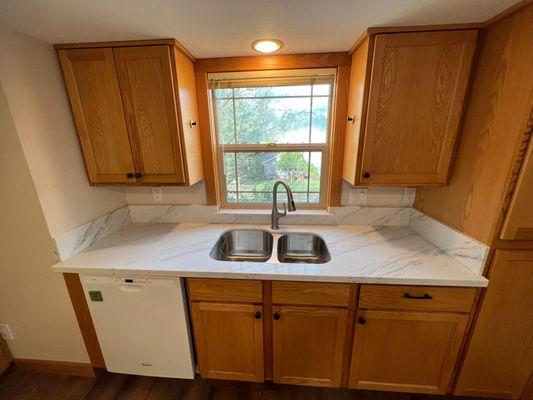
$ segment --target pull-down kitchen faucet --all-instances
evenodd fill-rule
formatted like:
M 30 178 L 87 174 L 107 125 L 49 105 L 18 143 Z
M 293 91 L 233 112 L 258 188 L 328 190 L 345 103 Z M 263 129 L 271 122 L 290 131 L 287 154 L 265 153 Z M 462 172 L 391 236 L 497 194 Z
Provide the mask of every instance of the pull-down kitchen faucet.
M 284 185 L 287 195 L 288 207 L 288 211 L 291 212 L 296 211 L 296 208 L 293 197 L 292 192 L 288 185 L 282 180 L 277 180 L 273 187 L 273 192 L 271 220 L 271 229 L 275 230 L 279 229 L 279 218 L 287 215 L 287 210 L 286 203 L 283 203 L 284 208 L 284 212 L 279 212 L 277 206 L 277 191 L 279 185 Z

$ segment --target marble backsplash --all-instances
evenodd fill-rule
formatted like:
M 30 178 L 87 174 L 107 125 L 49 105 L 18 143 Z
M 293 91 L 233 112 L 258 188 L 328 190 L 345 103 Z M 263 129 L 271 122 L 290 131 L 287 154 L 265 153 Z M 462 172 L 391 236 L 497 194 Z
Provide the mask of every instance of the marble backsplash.
M 130 205 L 131 214 L 133 222 L 169 223 L 188 222 L 226 224 L 270 224 L 270 210 L 230 210 L 218 211 L 216 206 L 209 206 L 193 205 L 189 206 L 175 205 Z M 407 207 L 333 207 L 328 211 L 306 210 L 289 213 L 280 220 L 280 224 L 297 225 L 362 225 L 385 226 L 408 226 L 410 220 L 411 208 Z
M 415 231 L 438 247 L 451 257 L 455 259 L 472 271 L 477 274 L 482 274 L 485 263 L 488 255 L 489 247 L 482 243 L 462 233 L 455 230 L 413 208 L 409 225 Z
M 130 210 L 129 206 L 124 206 L 89 222 L 68 232 L 54 238 L 59 258 L 64 260 L 71 256 L 80 252 L 99 240 L 120 229 L 124 226 L 132 222 Z
M 290 213 L 279 221 L 283 225 L 340 225 L 398 226 L 409 227 L 465 266 L 477 274 L 481 274 L 488 254 L 488 247 L 460 232 L 456 231 L 410 207 L 357 207 L 331 207 L 328 211 L 306 210 Z M 132 222 L 149 223 L 178 223 L 182 222 L 197 223 L 270 225 L 270 210 L 229 210 L 219 211 L 216 206 L 188 205 L 128 205 L 103 216 L 55 238 L 58 254 L 61 260 L 66 259 Z

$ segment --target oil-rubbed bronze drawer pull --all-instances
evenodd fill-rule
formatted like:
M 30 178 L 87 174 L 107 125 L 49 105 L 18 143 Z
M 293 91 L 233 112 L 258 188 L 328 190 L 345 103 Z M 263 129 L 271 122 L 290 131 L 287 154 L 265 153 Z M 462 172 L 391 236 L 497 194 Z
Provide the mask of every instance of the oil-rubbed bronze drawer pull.
M 405 293 L 403 297 L 407 299 L 411 299 L 426 300 L 430 300 L 433 298 L 432 296 L 428 294 L 424 294 L 423 296 L 413 296 L 408 293 Z

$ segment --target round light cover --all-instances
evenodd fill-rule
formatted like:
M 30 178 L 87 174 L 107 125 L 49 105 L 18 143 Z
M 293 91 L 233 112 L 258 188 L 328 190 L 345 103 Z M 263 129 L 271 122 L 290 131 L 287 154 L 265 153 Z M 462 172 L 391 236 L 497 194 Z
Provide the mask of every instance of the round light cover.
M 279 40 L 275 39 L 261 39 L 254 41 L 252 44 L 252 48 L 257 51 L 263 53 L 271 53 L 277 51 L 283 47 L 283 43 Z

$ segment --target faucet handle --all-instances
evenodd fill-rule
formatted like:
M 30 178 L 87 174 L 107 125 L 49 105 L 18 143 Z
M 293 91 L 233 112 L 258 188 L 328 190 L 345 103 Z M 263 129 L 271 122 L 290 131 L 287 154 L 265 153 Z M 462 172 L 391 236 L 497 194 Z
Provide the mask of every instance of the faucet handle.
M 284 210 L 282 214 L 279 216 L 286 216 L 287 214 L 287 205 L 284 201 L 283 206 Z

